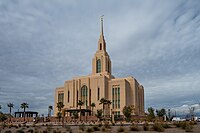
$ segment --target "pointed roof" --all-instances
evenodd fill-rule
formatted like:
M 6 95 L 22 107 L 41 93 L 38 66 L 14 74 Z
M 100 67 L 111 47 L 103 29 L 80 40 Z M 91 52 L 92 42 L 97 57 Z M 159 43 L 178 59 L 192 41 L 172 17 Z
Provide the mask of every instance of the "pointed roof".
M 104 38 L 103 29 L 103 16 L 104 16 L 103 14 L 100 18 L 100 25 L 101 23 L 100 28 L 100 37 L 98 43 L 99 47 L 98 45 L 98 50 L 101 50 L 106 51 L 106 43 Z

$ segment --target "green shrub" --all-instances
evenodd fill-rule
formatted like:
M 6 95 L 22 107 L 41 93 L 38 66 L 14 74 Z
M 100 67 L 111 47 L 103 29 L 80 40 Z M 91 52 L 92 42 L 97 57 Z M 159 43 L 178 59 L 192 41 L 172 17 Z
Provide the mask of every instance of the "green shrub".
M 88 127 L 86 131 L 88 133 L 94 132 L 92 131 L 94 130 L 90 127 Z
M 120 132 L 124 132 L 125 131 L 124 127 L 120 126 L 117 130 L 118 133 Z
M 43 130 L 43 133 L 48 133 L 47 130 Z
M 93 126 L 93 130 L 96 131 L 100 131 L 99 127 L 97 126 Z
M 29 129 L 28 131 L 29 133 L 33 133 L 35 131 L 33 129 Z
M 183 129 L 185 129 L 187 124 L 190 124 L 186 122 L 180 122 L 180 127 Z
M 72 128 L 68 125 L 65 126 L 66 131 L 70 131 L 71 129 Z
M 187 132 L 192 132 L 193 130 L 193 125 L 191 125 L 188 123 L 186 123 L 185 130 Z
M 8 130 L 3 133 L 12 133 L 12 131 Z
M 131 125 L 133 126 L 130 126 L 130 131 L 139 131 L 139 127 L 135 125 Z
M 102 127 L 102 132 L 105 132 L 106 130 L 106 128 L 104 127 Z
M 163 132 L 164 132 L 164 129 L 161 124 L 157 123 L 155 123 L 152 128 L 153 128 L 154 131 Z
M 102 127 L 102 123 L 101 123 L 97 125 L 99 126 L 97 127 Z
M 18 124 L 18 127 L 21 127 L 21 124 Z
M 143 126 L 143 130 L 145 131 L 149 131 L 149 127 L 148 123 L 145 123 Z
M 109 124 L 109 122 L 105 122 L 104 125 L 105 128 L 111 128 Z
M 161 127 L 166 128 L 171 128 L 171 126 L 169 124 L 165 123 L 161 125 L 163 126 Z
M 79 126 L 79 130 L 84 131 L 85 129 L 85 125 L 83 124 Z
M 192 125 L 196 125 L 198 123 L 195 121 L 190 121 L 189 124 Z
M 26 133 L 22 130 L 17 130 L 16 133 Z

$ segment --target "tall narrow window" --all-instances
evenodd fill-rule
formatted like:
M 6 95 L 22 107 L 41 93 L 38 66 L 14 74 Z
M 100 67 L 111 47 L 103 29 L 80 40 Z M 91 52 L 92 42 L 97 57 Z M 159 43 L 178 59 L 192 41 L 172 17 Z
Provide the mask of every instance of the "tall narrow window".
M 69 104 L 70 95 L 70 91 L 68 91 L 68 102 Z
M 100 42 L 100 50 L 102 50 L 102 44 Z
M 96 73 L 100 73 L 101 71 L 101 60 L 99 58 L 96 62 Z
M 82 85 L 81 92 L 81 102 L 82 100 L 87 107 L 87 98 L 88 94 L 86 93 L 88 93 L 88 89 L 86 85 L 84 85 L 83 87 Z
M 110 65 L 108 61 L 108 72 L 110 72 Z
M 76 99 L 78 103 L 78 91 L 77 89 L 77 91 L 77 99 Z M 78 106 L 78 105 L 77 103 L 77 108 Z
M 64 93 L 62 92 L 63 93 L 58 93 L 58 102 L 60 102 L 64 103 Z
M 98 101 L 100 96 L 100 91 L 98 87 L 97 98 Z
M 115 87 L 117 88 L 113 87 L 112 90 L 112 97 L 113 103 L 112 107 L 115 109 L 116 107 L 116 109 L 120 109 L 120 87 Z

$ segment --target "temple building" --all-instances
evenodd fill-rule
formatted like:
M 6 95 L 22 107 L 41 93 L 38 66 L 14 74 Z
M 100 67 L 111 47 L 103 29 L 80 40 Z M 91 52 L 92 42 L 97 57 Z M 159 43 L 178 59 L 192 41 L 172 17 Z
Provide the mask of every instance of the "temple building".
M 142 85 L 134 78 L 130 76 L 131 77 L 119 78 L 115 78 L 112 74 L 112 63 L 110 58 L 106 50 L 106 44 L 103 31 L 103 18 L 101 18 L 101 22 L 100 35 L 98 42 L 98 48 L 92 60 L 92 73 L 86 76 L 82 76 L 73 78 L 64 82 L 64 86 L 56 88 L 55 92 L 54 109 L 54 115 L 56 116 L 58 112 L 57 103 L 62 101 L 64 105 L 64 110 L 67 112 L 74 111 L 78 111 L 79 107 L 77 103 L 80 100 L 84 102 L 84 105 L 80 108 L 87 112 L 91 112 L 92 107 L 91 106 L 92 103 L 95 103 L 96 107 L 94 109 L 93 114 L 96 114 L 97 110 L 102 109 L 104 105 L 100 104 L 101 97 L 111 101 L 111 105 L 105 108 L 104 115 L 110 115 L 111 113 L 115 115 L 123 115 L 122 111 L 125 106 L 132 106 L 135 108 L 133 114 L 134 115 L 144 115 L 144 89 Z M 91 115 L 91 113 L 88 114 Z

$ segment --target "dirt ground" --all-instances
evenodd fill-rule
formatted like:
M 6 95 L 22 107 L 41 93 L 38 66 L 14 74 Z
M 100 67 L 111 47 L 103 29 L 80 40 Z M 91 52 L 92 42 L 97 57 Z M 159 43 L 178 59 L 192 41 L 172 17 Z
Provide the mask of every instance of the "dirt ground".
M 76 125 L 64 126 L 66 127 L 51 125 L 53 126 L 44 126 L 43 124 L 41 125 L 37 125 L 33 127 L 32 125 L 28 125 L 19 127 L 4 127 L 4 129 L 1 125 L 0 129 L 0 133 L 9 133 L 8 131 L 12 131 L 10 133 L 17 133 L 17 132 L 22 130 L 26 133 L 31 133 L 31 131 L 34 133 L 68 133 L 69 128 L 69 126 L 72 132 L 73 133 L 83 133 L 87 132 L 88 128 L 92 128 L 94 126 L 92 125 L 87 125 L 83 126 L 84 130 L 85 131 L 80 130 L 80 126 Z M 117 133 L 120 126 L 118 125 L 114 126 L 110 126 L 110 128 L 105 128 L 103 126 L 99 128 L 101 130 L 99 131 L 93 131 L 96 133 L 108 132 L 111 133 Z M 172 125 L 172 128 L 168 128 L 163 132 L 168 133 L 185 133 L 185 130 L 181 129 L 183 128 L 178 128 Z M 200 133 L 200 121 L 198 124 L 193 126 L 193 133 Z M 123 132 L 128 133 L 134 132 L 129 130 L 130 126 L 131 125 L 125 125 L 122 127 L 126 130 Z M 142 126 L 139 126 L 140 131 L 138 132 L 143 133 L 154 133 L 157 131 L 143 131 Z M 104 129 L 106 130 L 104 132 L 103 128 Z

